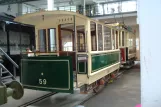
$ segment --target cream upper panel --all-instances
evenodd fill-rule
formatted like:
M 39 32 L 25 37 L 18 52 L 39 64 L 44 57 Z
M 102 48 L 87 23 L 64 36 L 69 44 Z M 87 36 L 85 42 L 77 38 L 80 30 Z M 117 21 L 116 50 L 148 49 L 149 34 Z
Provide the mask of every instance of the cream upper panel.
M 80 20 L 80 21 L 81 22 L 84 22 L 82 21 L 81 20 L 85 19 L 84 20 L 90 19 L 89 18 L 80 14 L 74 12 L 62 11 L 41 11 L 43 12 L 39 12 L 27 14 L 20 16 L 14 19 L 16 20 L 13 21 L 24 23 L 26 24 L 37 25 L 43 22 L 44 21 L 49 20 L 51 21 L 62 22 L 62 18 L 64 23 L 65 20 L 66 22 L 70 21 L 74 22 L 73 18 L 74 16 L 78 19 L 77 20 Z M 79 21 L 78 21 L 76 22 L 80 22 Z
M 96 22 L 98 24 L 99 24 L 110 27 L 112 26 L 105 25 L 105 24 L 89 18 L 85 16 L 74 12 L 64 11 L 41 11 L 39 12 L 31 13 L 20 16 L 15 18 L 14 21 L 22 23 L 27 24 L 38 26 L 41 26 L 42 28 L 42 24 L 45 28 L 48 26 L 52 27 L 51 26 L 60 24 L 71 23 L 71 22 L 74 23 L 74 16 L 75 18 L 76 25 L 84 25 L 86 24 L 86 20 L 88 20 Z

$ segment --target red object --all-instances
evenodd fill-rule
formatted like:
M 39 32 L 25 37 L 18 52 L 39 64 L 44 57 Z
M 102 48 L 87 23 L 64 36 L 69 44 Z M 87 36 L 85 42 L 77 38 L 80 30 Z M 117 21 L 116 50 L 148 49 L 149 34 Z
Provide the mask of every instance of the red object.
M 102 78 L 99 82 L 99 85 L 104 85 L 105 83 L 105 82 Z
M 115 75 L 113 74 L 110 76 L 113 78 L 115 78 Z

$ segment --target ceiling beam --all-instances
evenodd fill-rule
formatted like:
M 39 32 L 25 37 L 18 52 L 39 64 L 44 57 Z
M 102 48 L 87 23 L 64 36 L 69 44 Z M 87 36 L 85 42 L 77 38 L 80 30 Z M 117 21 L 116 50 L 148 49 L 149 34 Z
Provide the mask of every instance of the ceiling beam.
M 0 5 L 5 5 L 18 3 L 28 2 L 33 1 L 40 1 L 38 0 L 0 0 Z

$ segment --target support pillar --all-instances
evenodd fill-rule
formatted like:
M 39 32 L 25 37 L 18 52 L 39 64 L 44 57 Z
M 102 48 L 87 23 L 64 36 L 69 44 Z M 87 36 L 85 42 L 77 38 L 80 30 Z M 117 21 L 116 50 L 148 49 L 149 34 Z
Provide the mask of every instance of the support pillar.
M 18 12 L 17 16 L 21 16 L 23 13 L 23 7 L 22 3 L 18 3 L 17 6 L 18 4 Z
M 138 3 L 138 14 L 140 30 L 140 42 L 141 66 L 141 97 L 142 107 L 160 107 L 161 105 L 161 77 L 160 79 L 161 71 L 161 67 L 160 63 L 161 59 L 161 47 L 160 49 L 161 44 L 160 39 L 161 41 L 161 33 L 160 29 L 161 21 L 160 22 L 161 16 L 161 11 L 160 13 L 161 7 L 161 1 L 159 0 L 149 0 L 151 1 L 143 0 L 139 0 Z M 151 7 L 150 9 L 148 8 Z
M 55 38 L 56 34 L 55 36 L 55 30 L 54 29 L 50 29 L 49 31 L 48 29 L 48 34 L 50 35 L 46 35 L 51 37 L 49 37 L 50 39 L 50 46 L 47 46 L 51 48 L 48 50 L 53 51 L 54 51 L 56 43 L 55 45 Z M 47 0 L 47 5 L 48 11 L 52 11 L 54 8 L 54 0 Z M 47 38 L 48 38 L 48 37 L 47 36 Z
M 48 11 L 52 11 L 54 8 L 54 0 L 47 0 L 47 7 Z
M 85 2 L 87 1 L 83 0 L 83 15 L 87 16 L 86 15 L 86 6 Z

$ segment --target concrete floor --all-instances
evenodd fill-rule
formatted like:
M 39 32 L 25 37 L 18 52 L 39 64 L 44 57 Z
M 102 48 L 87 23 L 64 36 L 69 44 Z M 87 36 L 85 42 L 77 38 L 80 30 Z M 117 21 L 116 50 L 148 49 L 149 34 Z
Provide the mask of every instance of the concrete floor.
M 84 104 L 85 106 L 86 107 L 135 107 L 136 104 L 140 104 L 141 101 L 140 100 L 141 93 L 140 88 L 140 69 L 136 68 L 125 72 L 124 75 L 112 84 L 108 85 L 103 91 L 88 101 Z
M 140 69 L 136 68 L 132 69 L 129 69 L 131 70 L 125 72 L 123 76 L 122 76 L 112 84 L 110 84 L 103 89 L 102 92 L 101 92 L 86 102 L 84 104 L 85 107 L 135 107 L 135 105 L 140 103 Z M 72 107 L 79 104 L 81 101 L 89 97 L 92 94 L 84 95 L 78 93 L 80 92 L 76 91 L 75 94 L 73 94 L 59 93 L 46 99 L 31 106 L 27 106 L 30 107 Z M 33 101 L 32 100 L 48 93 L 49 92 L 45 92 L 32 90 L 25 89 L 25 93 L 24 97 L 20 100 L 16 101 L 11 98 L 10 97 L 7 104 L 0 106 L 1 107 L 17 107 L 17 106 L 29 101 Z

